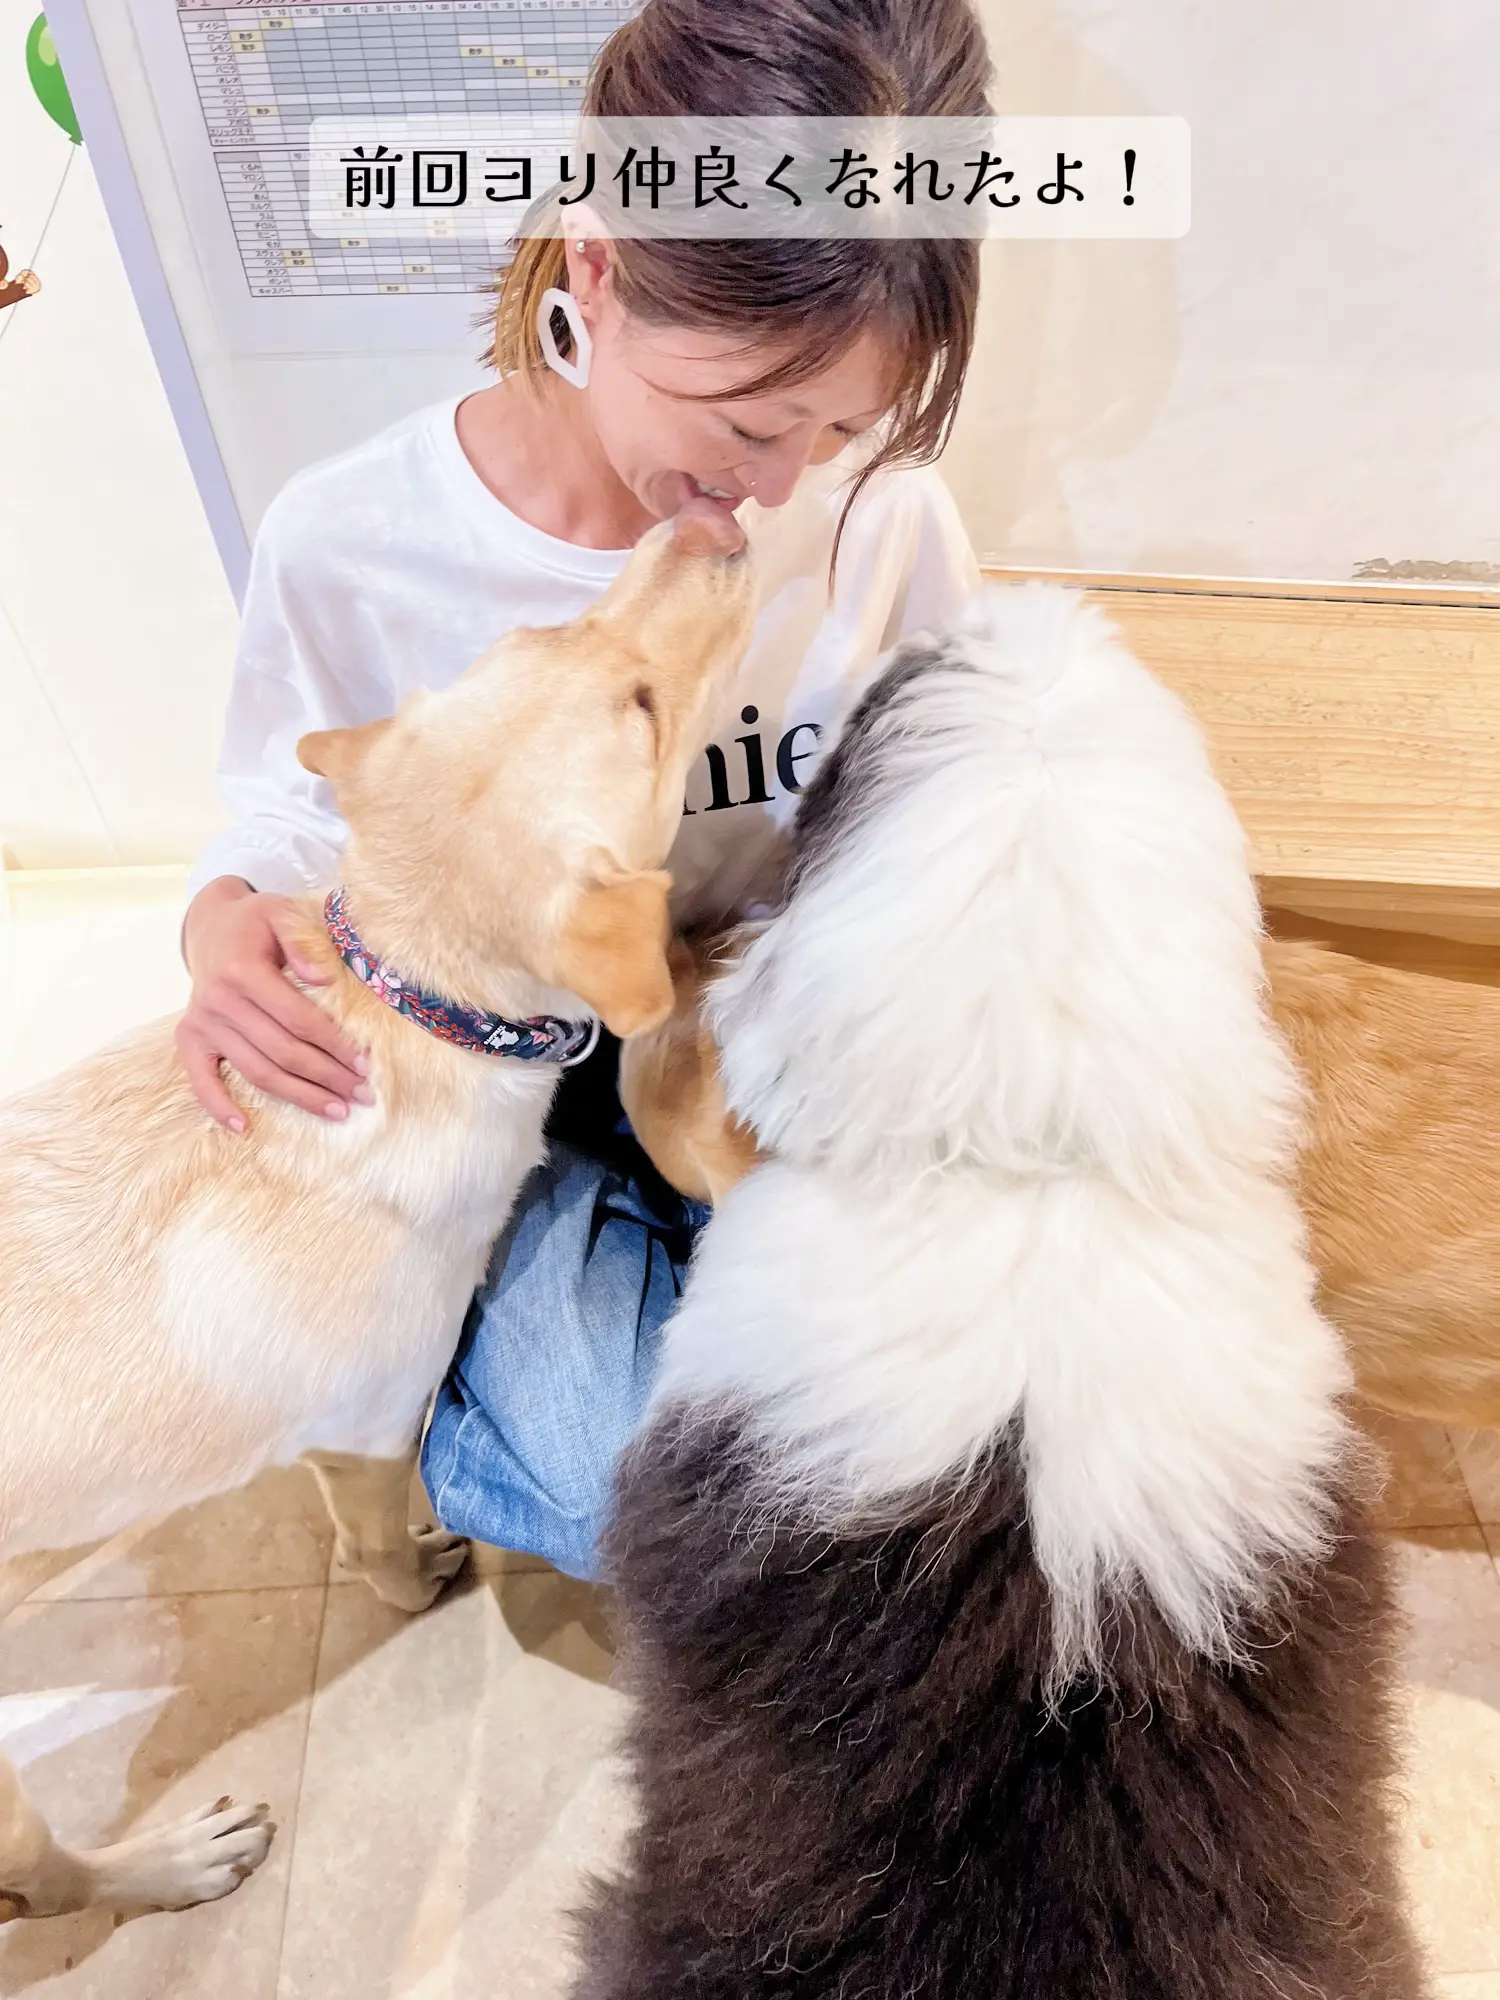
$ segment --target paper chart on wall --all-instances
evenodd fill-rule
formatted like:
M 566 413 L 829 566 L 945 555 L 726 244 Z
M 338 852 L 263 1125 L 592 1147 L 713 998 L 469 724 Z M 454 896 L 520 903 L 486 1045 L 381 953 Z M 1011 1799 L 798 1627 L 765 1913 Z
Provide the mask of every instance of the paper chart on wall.
M 226 346 L 237 352 L 391 351 L 469 346 L 481 295 L 509 254 L 501 232 L 492 243 L 457 240 L 439 215 L 411 239 L 322 241 L 309 231 L 305 203 L 308 129 L 313 117 L 463 114 L 480 119 L 549 117 L 577 112 L 592 56 L 639 0 L 355 0 L 350 5 L 313 0 L 131 0 L 132 19 L 198 260 Z

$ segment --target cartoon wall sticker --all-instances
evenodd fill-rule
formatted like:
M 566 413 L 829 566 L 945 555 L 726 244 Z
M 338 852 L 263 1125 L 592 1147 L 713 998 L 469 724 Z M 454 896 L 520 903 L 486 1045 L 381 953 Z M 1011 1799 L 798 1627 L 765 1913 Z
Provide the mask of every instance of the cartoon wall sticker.
M 20 271 L 13 280 L 9 278 L 9 263 L 4 247 L 0 243 L 0 309 L 13 305 L 22 299 L 33 295 L 40 290 L 40 281 L 32 270 Z
M 25 50 L 27 70 L 35 95 L 45 111 L 76 145 L 82 144 L 82 135 L 52 37 L 44 14 L 37 17 L 28 33 Z
M 37 99 L 46 113 L 67 135 L 73 145 L 82 145 L 82 134 L 45 14 L 37 15 L 26 37 L 25 50 L 27 73 Z M 34 271 L 26 269 L 11 277 L 6 249 L 0 244 L 0 310 L 38 293 L 42 283 Z

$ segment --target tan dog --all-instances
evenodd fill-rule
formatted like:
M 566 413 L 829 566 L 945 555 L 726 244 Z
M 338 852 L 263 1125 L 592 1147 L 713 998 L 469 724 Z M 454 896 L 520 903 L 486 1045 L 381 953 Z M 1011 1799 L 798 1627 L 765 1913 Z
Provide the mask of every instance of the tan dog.
M 395 1012 L 343 964 L 310 897 L 302 952 L 332 976 L 313 996 L 370 1055 L 376 1102 L 330 1124 L 231 1082 L 251 1121 L 243 1138 L 210 1125 L 193 1099 L 165 1021 L 6 1106 L 0 1118 L 0 1348 L 7 1409 L 0 1445 L 0 1558 L 93 1540 L 141 1517 L 239 1485 L 267 1464 L 312 1454 L 337 1524 L 339 1557 L 404 1609 L 425 1605 L 464 1559 L 458 1537 L 408 1533 L 405 1497 L 420 1418 L 456 1344 L 464 1311 L 522 1180 L 539 1160 L 557 1066 L 452 1046 Z M 426 991 L 514 1020 L 594 1012 L 622 1036 L 658 1023 L 671 1007 L 665 858 L 677 828 L 687 768 L 710 733 L 750 630 L 752 590 L 737 528 L 707 502 L 650 533 L 598 607 L 571 626 L 511 634 L 445 692 L 414 697 L 393 720 L 303 739 L 301 761 L 330 780 L 352 832 L 342 875 L 348 909 L 368 950 Z M 179 1906 L 225 1894 L 262 1859 L 271 1837 L 264 1808 L 215 1808 L 89 1855 L 62 1850 L 0 1762 L 0 1910 L 37 1916 L 103 1902 Z
M 670 953 L 674 1005 L 667 1020 L 622 1049 L 619 1086 L 622 1103 L 638 1139 L 663 1177 L 683 1193 L 715 1205 L 761 1158 L 753 1134 L 728 1112 L 719 1071 L 717 1045 L 702 1008 L 704 990 L 716 967 L 728 964 L 736 952 L 732 933 L 674 938 Z
M 1373 965 L 1307 944 L 1269 941 L 1265 951 L 1273 1011 L 1310 1085 L 1309 1129 L 1300 1169 L 1300 1192 L 1325 1311 L 1347 1340 L 1364 1397 L 1386 1410 L 1473 1428 L 1500 1426 L 1500 989 Z
M 1474 1428 L 1500 1426 L 1500 989 L 1372 965 L 1307 943 L 1267 941 L 1264 952 L 1273 1013 L 1310 1086 L 1309 1121 L 1298 1186 L 1321 1285 L 1320 1305 L 1347 1340 L 1363 1395 L 1382 1409 Z M 702 987 L 735 947 L 722 937 L 674 947 L 674 1009 L 662 1027 L 630 1044 L 622 1061 L 621 1094 L 635 1130 L 659 1169 L 684 1192 L 716 1203 L 758 1159 L 753 1137 L 728 1114 L 711 1034 L 701 1017 Z

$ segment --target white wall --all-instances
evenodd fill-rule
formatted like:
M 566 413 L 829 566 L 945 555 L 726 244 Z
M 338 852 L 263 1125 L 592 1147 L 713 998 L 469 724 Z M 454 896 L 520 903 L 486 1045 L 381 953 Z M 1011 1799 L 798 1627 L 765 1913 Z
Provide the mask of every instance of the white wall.
M 980 350 L 947 471 L 987 559 L 1050 567 L 1341 580 L 1375 557 L 1500 566 L 1500 150 L 1500 46 L 1486 0 L 1263 0 L 1253 10 L 1185 0 L 983 0 L 1005 112 L 1181 112 L 1194 125 L 1195 227 L 1183 242 L 989 246 Z M 56 196 L 37 264 L 44 292 L 0 315 L 0 845 L 13 866 L 186 858 L 217 819 L 211 773 L 233 639 L 233 610 L 104 217 L 86 151 L 74 152 L 32 99 L 20 53 L 36 0 L 0 0 L 0 231 L 16 269 L 27 263 Z M 358 439 L 471 365 L 468 338 L 450 363 L 428 357 L 404 388 L 382 361 L 352 366 L 302 436 L 308 459 Z M 265 358 L 240 420 L 259 425 L 280 364 Z
M 1262 0 L 1248 8 L 1210 0 L 980 0 L 998 69 L 998 110 L 1183 114 L 1193 129 L 1193 230 L 1181 243 L 987 245 L 982 337 L 965 409 L 947 467 L 984 556 L 1001 562 L 1106 570 L 1343 580 L 1372 558 L 1500 565 L 1500 55 L 1493 0 Z
M 0 0 L 0 233 L 14 272 L 32 265 L 43 282 L 39 294 L 0 313 L 0 847 L 10 867 L 169 861 L 190 852 L 217 816 L 211 774 L 234 634 L 234 609 L 105 218 L 86 149 L 76 149 L 35 103 L 22 54 L 37 0 Z

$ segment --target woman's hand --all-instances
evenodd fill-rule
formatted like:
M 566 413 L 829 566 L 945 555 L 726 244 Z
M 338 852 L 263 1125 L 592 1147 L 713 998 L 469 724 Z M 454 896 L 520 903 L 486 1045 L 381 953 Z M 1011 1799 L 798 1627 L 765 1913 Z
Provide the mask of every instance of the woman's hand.
M 287 898 L 258 892 L 238 877 L 222 877 L 208 884 L 191 902 L 184 927 L 184 951 L 193 982 L 191 998 L 174 1036 L 198 1102 L 217 1122 L 238 1133 L 246 1129 L 246 1119 L 226 1088 L 219 1067 L 226 1060 L 250 1083 L 272 1096 L 329 1119 L 345 1119 L 351 1101 L 373 1102 L 367 1059 L 340 1034 L 330 1017 L 285 977 L 288 970 L 307 985 L 327 984 L 327 974 L 301 957 L 293 941 L 296 906 Z

